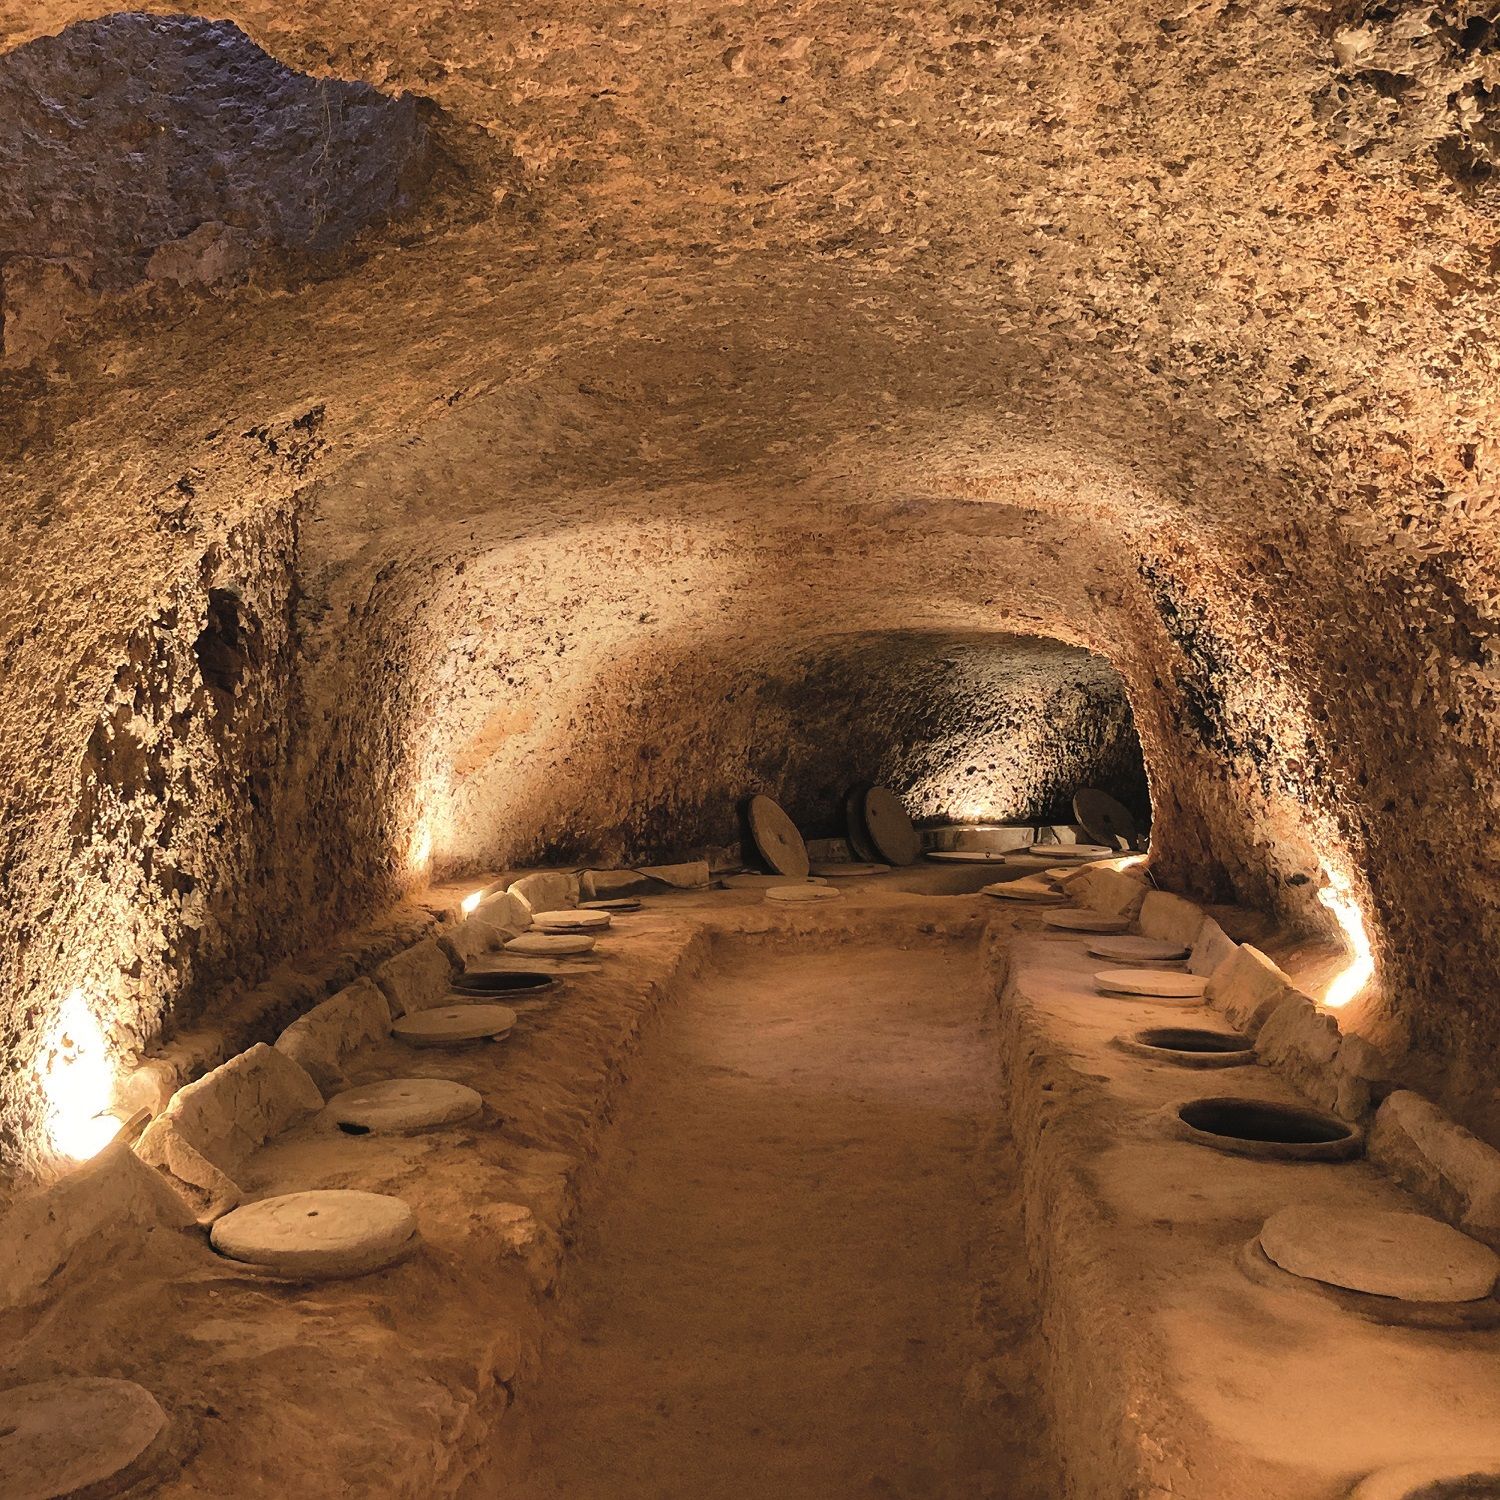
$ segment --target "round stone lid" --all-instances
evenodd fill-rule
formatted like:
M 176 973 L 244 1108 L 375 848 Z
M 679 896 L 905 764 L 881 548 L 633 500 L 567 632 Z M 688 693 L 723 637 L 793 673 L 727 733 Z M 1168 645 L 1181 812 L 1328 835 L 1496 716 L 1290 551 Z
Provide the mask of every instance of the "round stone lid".
M 507 941 L 504 945 L 506 951 L 519 954 L 557 957 L 576 955 L 590 952 L 595 946 L 595 937 L 586 934 L 527 932 Z
M 393 1023 L 392 1032 L 398 1039 L 417 1046 L 438 1046 L 462 1044 L 503 1036 L 513 1027 L 517 1019 L 516 1012 L 509 1007 L 491 1003 L 475 1002 L 456 1005 L 436 1007 L 407 1014 Z
M 1120 851 L 1112 845 L 1088 844 L 1036 844 L 1024 846 L 1016 852 L 1063 862 L 1076 861 L 1081 863 L 1116 856 Z
M 773 799 L 763 795 L 751 797 L 748 807 L 748 820 L 751 836 L 759 854 L 771 870 L 781 875 L 802 878 L 808 876 L 810 865 L 804 840 L 789 816 Z
M 1130 924 L 1129 919 L 1084 909 L 1062 909 L 1043 913 L 1042 920 L 1044 925 L 1058 929 L 1091 933 L 1124 933 Z
M 786 876 L 747 872 L 722 877 L 724 886 L 731 889 L 765 889 L 784 886 L 789 883 Z M 820 886 L 828 885 L 825 878 L 810 875 L 805 883 Z
M 1270 1260 L 1295 1275 L 1354 1291 L 1418 1302 L 1459 1302 L 1476 1300 L 1489 1295 L 1500 1275 L 1500 1258 L 1493 1250 L 1437 1219 L 1411 1212 L 1306 1204 L 1287 1207 L 1269 1217 L 1260 1231 L 1260 1246 Z
M 883 860 L 893 865 L 907 866 L 915 863 L 921 856 L 921 840 L 904 805 L 887 787 L 872 787 L 864 796 L 865 822 L 871 842 Z
M 612 919 L 608 911 L 592 910 L 565 909 L 535 913 L 532 918 L 533 927 L 542 931 L 591 930 L 602 930 L 610 927 Z
M 829 885 L 797 884 L 771 887 L 766 890 L 764 899 L 774 902 L 792 904 L 801 904 L 841 899 L 843 894 Z
M 396 1197 L 355 1190 L 318 1190 L 271 1197 L 236 1209 L 215 1222 L 209 1238 L 221 1255 L 287 1276 L 332 1277 L 361 1275 L 393 1263 L 414 1248 L 418 1235 L 416 1216 L 410 1206 Z
M 1088 943 L 1087 950 L 1091 955 L 1121 961 L 1173 961 L 1187 958 L 1189 950 L 1185 945 L 1166 940 L 1134 935 L 1102 937 Z
M 631 911 L 640 909 L 643 903 L 639 897 L 622 897 L 580 902 L 580 911 Z
M 395 1133 L 431 1128 L 472 1117 L 482 1109 L 483 1100 L 475 1090 L 447 1079 L 399 1078 L 357 1087 L 337 1094 L 329 1102 L 325 1112 L 334 1125 L 376 1133 Z
M 1202 999 L 1207 981 L 1204 977 L 1174 971 L 1162 970 L 1122 968 L 1096 972 L 1093 977 L 1102 990 L 1115 993 L 1158 998 L 1185 999 Z
M 1115 798 L 1099 789 L 1084 788 L 1075 795 L 1072 805 L 1076 821 L 1093 840 L 1108 847 L 1109 852 L 1118 852 L 1113 840 L 1122 839 L 1133 845 L 1137 836 L 1137 825 L 1133 814 Z
M 813 874 L 820 877 L 839 878 L 870 876 L 889 872 L 892 866 L 882 863 L 849 861 L 851 862 L 818 864 L 811 867 Z
M 129 1380 L 95 1377 L 69 1377 L 11 1387 L 0 1392 L 0 1494 L 7 1500 L 57 1500 L 83 1492 L 115 1492 L 109 1481 L 123 1480 L 167 1427 L 167 1416 L 149 1391 Z
M 871 840 L 865 819 L 864 802 L 869 786 L 857 783 L 846 791 L 843 805 L 846 841 L 854 858 L 872 863 L 882 857 Z

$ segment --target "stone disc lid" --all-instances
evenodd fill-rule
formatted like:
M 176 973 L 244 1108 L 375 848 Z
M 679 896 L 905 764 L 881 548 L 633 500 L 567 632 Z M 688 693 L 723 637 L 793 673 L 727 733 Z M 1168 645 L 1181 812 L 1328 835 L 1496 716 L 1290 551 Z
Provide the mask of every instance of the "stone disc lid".
M 1085 909 L 1063 909 L 1044 913 L 1041 919 L 1044 925 L 1057 929 L 1091 933 L 1117 934 L 1125 932 L 1130 925 L 1130 919 Z
M 726 888 L 735 889 L 764 890 L 771 887 L 784 886 L 790 883 L 786 876 L 747 872 L 725 876 L 722 882 Z M 809 875 L 804 883 L 819 886 L 826 886 L 828 882 L 822 877 Z
M 974 864 L 1001 863 L 1017 856 L 1018 851 L 980 850 L 928 850 L 925 855 L 926 859 L 937 862 L 970 863 Z
M 595 938 L 587 934 L 528 932 L 507 941 L 504 945 L 505 951 L 527 955 L 557 957 L 577 955 L 589 952 L 595 947 Z
M 904 866 L 915 864 L 922 854 L 921 840 L 904 805 L 887 787 L 873 787 L 865 794 L 863 809 L 870 840 L 881 859 L 893 865 Z
M 167 1428 L 167 1416 L 151 1393 L 132 1381 L 100 1377 L 69 1377 L 22 1385 L 0 1391 L 0 1494 L 7 1500 L 53 1500 L 79 1494 L 114 1493 L 141 1476 L 140 1463 Z
M 1124 805 L 1104 791 L 1094 788 L 1084 788 L 1077 791 L 1072 803 L 1075 820 L 1094 841 L 1107 847 L 1109 853 L 1119 852 L 1116 840 L 1121 839 L 1133 846 L 1138 836 L 1138 826 L 1132 813 Z
M 822 863 L 811 866 L 814 876 L 834 878 L 847 878 L 869 876 L 890 872 L 891 866 L 882 862 L 842 862 Z
M 1450 1225 L 1418 1213 L 1306 1204 L 1286 1207 L 1267 1219 L 1260 1232 L 1260 1246 L 1270 1260 L 1295 1275 L 1354 1291 L 1418 1302 L 1471 1302 L 1490 1295 L 1500 1274 L 1500 1255 Z
M 387 1195 L 355 1190 L 318 1190 L 277 1196 L 240 1207 L 214 1222 L 210 1237 L 214 1248 L 222 1255 L 281 1275 L 315 1277 L 356 1276 L 391 1265 L 414 1249 L 419 1238 L 415 1212 L 403 1200 Z
M 774 902 L 790 904 L 802 904 L 832 900 L 842 899 L 842 892 L 828 885 L 802 884 L 772 886 L 765 891 L 765 899 Z
M 601 911 L 606 912 L 639 910 L 642 906 L 642 900 L 637 897 L 623 897 L 580 902 L 579 911 Z
M 1125 962 L 1174 961 L 1186 958 L 1190 951 L 1186 945 L 1161 939 L 1127 934 L 1119 936 L 1102 937 L 1087 944 L 1087 952 L 1094 956 Z
M 1111 993 L 1181 1000 L 1197 1000 L 1203 997 L 1207 981 L 1205 977 L 1167 970 L 1137 969 L 1124 968 L 1096 972 L 1093 977 L 1100 990 Z
M 482 1110 L 483 1100 L 476 1090 L 448 1079 L 398 1078 L 353 1088 L 335 1095 L 326 1106 L 326 1117 L 335 1125 L 360 1132 L 397 1133 L 427 1129 L 471 1118 Z
M 864 784 L 857 784 L 850 787 L 845 794 L 843 807 L 846 841 L 856 859 L 867 862 L 879 862 L 883 858 L 872 841 L 865 817 L 864 804 L 869 787 Z
M 796 826 L 778 803 L 763 794 L 750 798 L 747 811 L 749 830 L 757 851 L 771 871 L 783 876 L 805 878 L 810 872 L 810 862 L 805 843 Z
M 509 1032 L 517 1020 L 516 1012 L 508 1006 L 481 1002 L 437 1007 L 409 1013 L 393 1023 L 392 1034 L 398 1039 L 417 1046 L 435 1046 L 454 1045 L 500 1037 Z
M 1061 862 L 1087 862 L 1116 856 L 1120 851 L 1113 845 L 1089 844 L 1035 844 L 1021 847 L 1016 853 Z
M 542 931 L 569 931 L 602 930 L 610 927 L 612 919 L 608 911 L 592 910 L 565 909 L 535 913 L 532 919 L 533 927 Z

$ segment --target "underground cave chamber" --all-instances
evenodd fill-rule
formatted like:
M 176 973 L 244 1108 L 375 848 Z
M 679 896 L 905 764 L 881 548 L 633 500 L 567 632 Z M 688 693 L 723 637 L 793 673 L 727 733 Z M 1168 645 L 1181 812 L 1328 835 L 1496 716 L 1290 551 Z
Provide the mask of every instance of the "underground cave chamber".
M 1451 6 L 997 8 L 446 6 L 230 4 L 221 17 L 0 1 L 0 1496 L 115 1496 L 924 1497 L 1354 1500 L 1500 1495 L 1500 1020 L 1493 959 L 1500 936 L 1500 541 L 1495 482 L 1493 17 Z

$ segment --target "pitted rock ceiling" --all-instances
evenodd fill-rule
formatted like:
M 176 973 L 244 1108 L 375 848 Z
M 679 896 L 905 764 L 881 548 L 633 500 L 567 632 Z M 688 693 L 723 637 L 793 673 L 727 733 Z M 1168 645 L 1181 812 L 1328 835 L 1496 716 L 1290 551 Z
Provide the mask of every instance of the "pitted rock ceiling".
M 1153 787 L 1156 868 L 1168 883 L 1327 925 L 1315 892 L 1329 869 L 1351 886 L 1375 939 L 1380 979 L 1350 1019 L 1479 1130 L 1500 1132 L 1500 1010 L 1490 981 L 1500 926 L 1500 500 L 1495 487 L 1497 364 L 1491 17 L 1474 8 L 1229 5 L 585 5 L 229 3 L 221 14 L 286 68 L 396 101 L 341 116 L 340 158 L 394 188 L 312 255 L 195 180 L 192 214 L 137 215 L 174 239 L 111 247 L 136 271 L 97 286 L 87 250 L 35 231 L 94 220 L 35 208 L 61 135 L 130 130 L 68 104 L 88 83 L 31 52 L 97 6 L 0 0 L 0 74 L 48 94 L 37 131 L 7 146 L 22 182 L 0 227 L 8 567 L 0 578 L 0 757 L 6 765 L 0 864 L 13 921 L 0 939 L 10 1076 L 23 1079 L 47 1005 L 80 975 L 121 1000 L 121 1045 L 143 1046 L 178 1003 L 163 922 L 116 901 L 79 825 L 105 720 L 127 696 L 157 744 L 165 783 L 191 789 L 167 827 L 119 824 L 136 869 L 240 964 L 223 983 L 421 879 L 412 855 L 429 839 L 441 869 L 531 855 L 546 788 L 496 769 L 505 744 L 531 734 L 611 807 L 619 841 L 664 792 L 638 760 L 622 769 L 623 725 L 702 721 L 705 691 L 833 638 L 1007 631 L 1050 636 L 1107 655 L 1128 684 Z M 285 125 L 281 193 L 325 181 L 321 134 Z M 243 601 L 240 678 L 212 690 L 224 598 Z M 201 122 L 157 101 L 180 162 L 215 170 Z M 24 1135 L 27 1085 L 11 1081 L 2 1103 Z M 172 870 L 229 839 L 219 864 L 206 853 L 188 891 Z

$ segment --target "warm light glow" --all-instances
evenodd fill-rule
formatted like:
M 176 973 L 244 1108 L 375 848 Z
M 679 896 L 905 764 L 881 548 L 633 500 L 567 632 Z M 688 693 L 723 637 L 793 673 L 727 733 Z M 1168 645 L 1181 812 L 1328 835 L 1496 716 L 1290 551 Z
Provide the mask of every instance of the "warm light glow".
M 461 904 L 461 910 L 465 916 L 471 915 L 476 911 L 482 900 L 484 894 L 483 890 L 476 890 L 464 898 Z
M 118 1132 L 121 1122 L 108 1112 L 114 1079 L 114 1069 L 103 1030 L 80 990 L 74 989 L 64 1001 L 39 1055 L 38 1070 L 47 1107 L 46 1128 L 52 1148 L 63 1156 L 82 1162 L 98 1154 Z
M 411 861 L 414 872 L 419 874 L 425 873 L 431 863 L 433 852 L 433 837 L 430 827 L 424 819 L 418 826 L 413 839 Z
M 1374 959 L 1362 914 L 1352 897 L 1348 881 L 1333 871 L 1324 863 L 1322 867 L 1327 884 L 1318 891 L 1318 899 L 1336 918 L 1353 957 L 1351 963 L 1335 978 L 1324 997 L 1324 1005 L 1336 1009 L 1345 1006 L 1361 992 L 1374 974 Z

